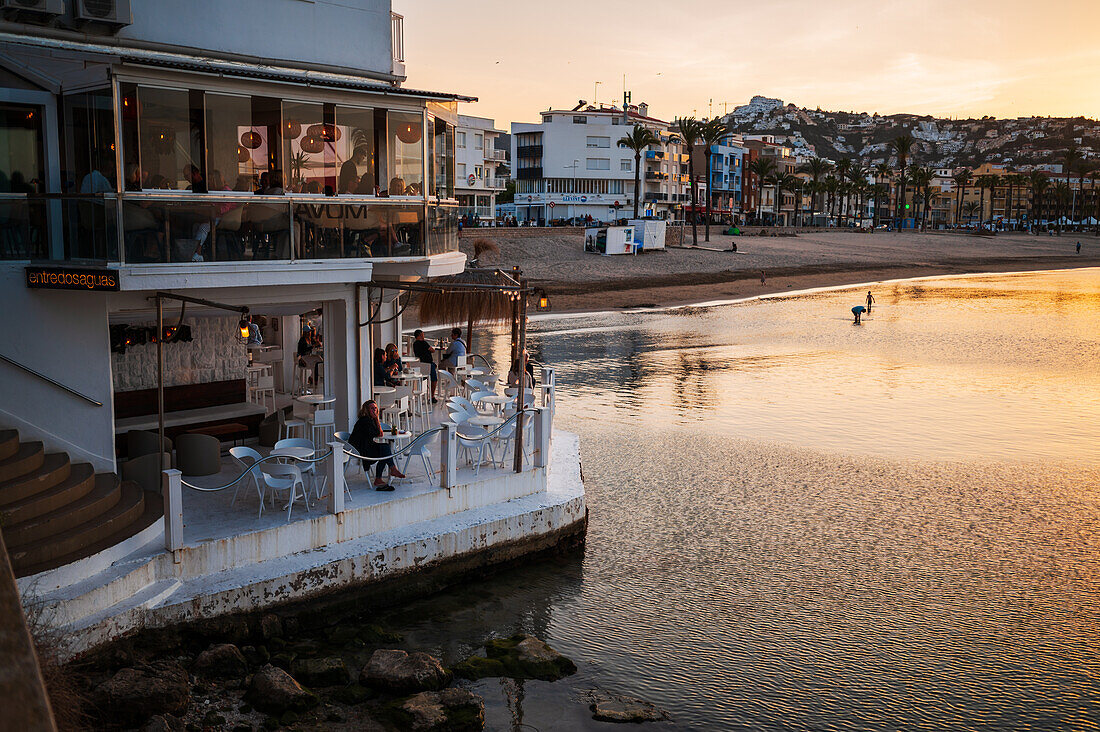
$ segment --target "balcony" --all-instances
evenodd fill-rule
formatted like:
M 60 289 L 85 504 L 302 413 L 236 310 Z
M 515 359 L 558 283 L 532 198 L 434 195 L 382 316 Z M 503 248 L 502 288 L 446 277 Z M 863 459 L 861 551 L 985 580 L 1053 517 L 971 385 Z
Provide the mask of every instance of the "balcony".
M 396 13 L 391 12 L 392 75 L 405 78 L 405 65 L 403 35 L 403 16 Z
M 646 160 L 663 160 L 665 156 L 665 153 L 660 151 L 646 151 L 644 156 Z
M 193 194 L 127 193 L 121 194 L 8 196 L 0 198 L 0 215 L 7 224 L 0 242 L 0 259 L 133 264 L 186 264 L 199 266 L 206 263 L 385 258 L 418 258 L 457 250 L 457 216 L 455 207 L 408 198 L 293 196 L 267 196 L 226 193 Z
M 543 154 L 543 145 L 527 145 L 525 146 L 518 146 L 516 152 L 517 158 L 540 158 Z
M 543 170 L 541 166 L 537 166 L 535 167 L 520 168 L 515 171 L 515 178 L 519 180 L 541 179 L 543 176 Z
M 502 162 L 507 160 L 507 156 L 504 150 L 493 148 L 486 148 L 483 156 L 486 161 L 500 161 Z
M 646 171 L 645 177 L 647 181 L 656 180 L 667 180 L 669 176 L 665 173 L 657 171 Z

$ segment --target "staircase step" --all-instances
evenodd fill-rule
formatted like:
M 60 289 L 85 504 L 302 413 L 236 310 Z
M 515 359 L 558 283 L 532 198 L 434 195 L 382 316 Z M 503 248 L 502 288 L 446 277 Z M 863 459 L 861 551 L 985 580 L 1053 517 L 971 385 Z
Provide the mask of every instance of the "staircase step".
M 0 483 L 4 483 L 36 470 L 42 465 L 44 459 L 43 444 L 37 441 L 21 443 L 15 453 L 0 462 Z
M 119 502 L 121 494 L 119 481 L 114 474 L 95 474 L 91 464 L 78 464 L 69 479 L 54 489 L 42 494 L 37 494 L 15 506 L 3 509 L 4 523 L 2 531 L 6 545 L 13 548 L 53 535 L 58 535 L 93 518 L 106 512 Z
M 9 552 L 17 578 L 29 576 L 65 565 L 98 553 L 121 542 L 142 531 L 163 517 L 162 499 L 159 494 L 152 492 L 142 492 L 139 486 L 131 481 L 121 483 L 121 500 L 108 513 L 115 516 L 125 511 L 133 499 L 133 491 L 142 497 L 140 514 L 126 522 L 113 521 L 114 532 L 92 541 L 84 543 L 78 548 L 52 558 L 35 561 L 33 557 L 29 560 L 21 556 L 19 551 Z M 96 521 L 91 521 L 76 527 L 66 537 L 87 532 L 89 526 L 96 527 Z
M 107 511 L 85 522 L 73 527 L 59 536 L 50 536 L 16 547 L 9 548 L 10 559 L 18 577 L 23 576 L 23 568 L 47 564 L 67 555 L 85 553 L 88 547 L 122 531 L 126 527 L 136 521 L 144 512 L 144 491 L 135 483 L 128 481 L 120 485 L 121 499 Z
M 0 460 L 6 459 L 16 452 L 20 443 L 18 430 L 0 430 Z
M 6 483 L 0 484 L 0 515 L 14 510 L 18 506 L 50 493 L 70 480 L 74 471 L 74 467 L 65 453 L 54 453 L 45 455 L 42 465 L 36 470 Z M 23 518 L 10 520 L 15 521 L 24 520 L 34 514 L 25 514 Z

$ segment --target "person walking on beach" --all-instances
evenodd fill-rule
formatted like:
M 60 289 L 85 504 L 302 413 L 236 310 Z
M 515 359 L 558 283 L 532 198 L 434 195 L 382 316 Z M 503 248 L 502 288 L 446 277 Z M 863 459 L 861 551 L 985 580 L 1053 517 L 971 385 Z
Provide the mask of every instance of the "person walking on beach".
M 1076 241 L 1076 253 L 1079 255 L 1081 251 L 1081 245 L 1080 241 Z
M 766 273 L 763 269 L 760 272 L 760 282 L 762 286 L 766 286 Z
M 862 314 L 867 310 L 863 305 L 859 305 L 852 308 L 852 312 L 854 317 L 854 324 L 861 324 L 861 318 Z
M 866 298 L 866 312 L 869 313 L 871 312 L 872 306 L 875 301 L 871 291 L 868 291 Z

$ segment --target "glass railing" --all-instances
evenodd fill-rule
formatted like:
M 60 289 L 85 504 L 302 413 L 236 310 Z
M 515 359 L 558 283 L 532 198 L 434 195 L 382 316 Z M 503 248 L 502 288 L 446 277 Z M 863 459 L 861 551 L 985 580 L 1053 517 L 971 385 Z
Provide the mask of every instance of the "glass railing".
M 231 261 L 419 257 L 457 250 L 457 203 L 362 197 L 305 197 L 228 194 L 178 194 L 132 193 L 91 196 L 0 196 L 0 260 L 79 260 L 133 263 L 198 263 Z

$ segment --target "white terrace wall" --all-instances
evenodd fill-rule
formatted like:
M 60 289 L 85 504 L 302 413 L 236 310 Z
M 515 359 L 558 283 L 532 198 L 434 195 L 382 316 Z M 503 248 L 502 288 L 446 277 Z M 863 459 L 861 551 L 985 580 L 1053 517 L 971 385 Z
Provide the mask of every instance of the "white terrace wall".
M 165 365 L 164 372 L 166 386 L 188 385 L 244 378 L 247 364 L 247 349 L 238 340 L 238 317 L 202 317 L 198 318 L 185 318 L 184 323 L 191 327 L 192 342 L 165 343 L 164 348 Z M 157 387 L 157 351 L 155 343 L 130 346 L 123 354 L 113 352 L 111 356 L 115 391 L 129 391 Z M 177 321 L 166 306 L 165 325 L 174 325 Z M 156 326 L 155 321 L 127 323 L 134 326 Z
M 107 320 L 107 293 L 28 289 L 25 285 L 24 265 L 0 265 L 0 353 L 103 403 L 97 407 L 4 362 L 0 362 L 0 427 L 19 429 L 23 440 L 41 440 L 48 451 L 67 451 L 74 460 L 91 462 L 97 470 L 114 470 L 113 411 L 109 335 Z

